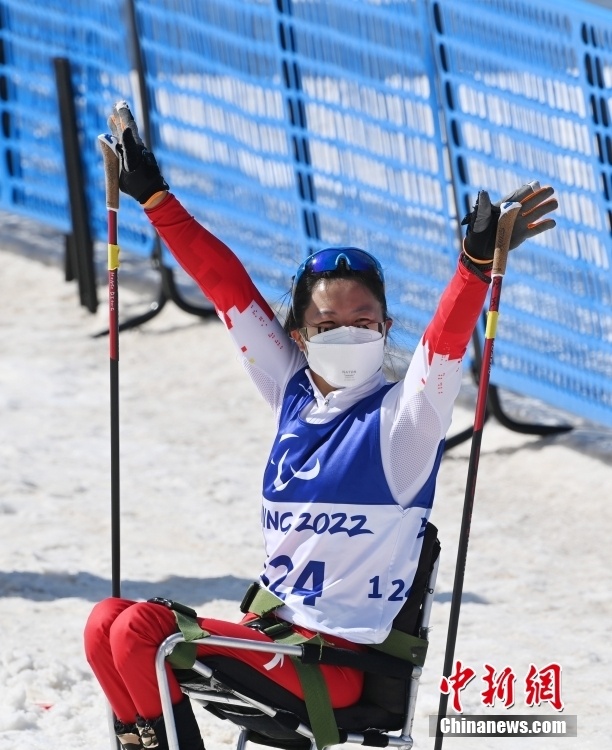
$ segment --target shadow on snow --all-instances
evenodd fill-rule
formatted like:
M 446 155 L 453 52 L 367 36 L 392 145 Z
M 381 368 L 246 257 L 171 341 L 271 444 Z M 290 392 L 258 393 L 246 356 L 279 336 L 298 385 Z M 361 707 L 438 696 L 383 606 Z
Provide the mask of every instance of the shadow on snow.
M 72 574 L 50 572 L 46 573 L 19 571 L 6 572 L 0 571 L 0 597 L 13 597 L 38 601 L 50 601 L 66 598 L 77 598 L 95 602 L 110 596 L 112 591 L 110 580 L 84 572 Z M 220 599 L 240 602 L 252 580 L 238 578 L 230 575 L 213 578 L 199 578 L 172 576 L 157 582 L 127 579 L 121 582 L 121 596 L 128 599 L 145 600 L 156 596 L 160 596 L 190 604 L 201 604 Z M 462 603 L 488 604 L 487 600 L 475 593 L 463 592 Z M 452 597 L 451 592 L 440 592 L 435 594 L 434 600 L 439 603 L 449 603 Z
M 66 598 L 77 598 L 95 602 L 110 596 L 112 592 L 111 580 L 84 572 L 73 574 L 49 572 L 45 573 L 18 571 L 0 571 L 0 597 L 14 597 L 38 601 L 49 601 Z M 197 578 L 177 576 L 171 576 L 158 582 L 127 579 L 121 582 L 121 597 L 143 601 L 157 595 L 182 602 L 200 604 L 219 599 L 241 601 L 252 580 L 238 578 L 233 576 L 223 576 L 215 578 Z

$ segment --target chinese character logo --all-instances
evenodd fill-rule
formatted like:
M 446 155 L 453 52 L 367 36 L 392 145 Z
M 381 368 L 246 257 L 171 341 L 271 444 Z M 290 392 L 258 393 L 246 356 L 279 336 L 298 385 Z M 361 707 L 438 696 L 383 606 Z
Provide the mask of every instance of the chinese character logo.
M 526 704 L 529 706 L 540 706 L 543 702 L 548 702 L 558 711 L 563 711 L 564 705 L 561 696 L 561 666 L 555 663 L 552 663 L 539 670 L 531 663 L 525 682 L 526 694 Z
M 525 692 L 525 706 L 536 707 L 548 702 L 556 711 L 561 711 L 565 708 L 561 695 L 561 665 L 552 662 L 539 670 L 531 663 L 524 682 Z M 485 664 L 482 680 L 486 686 L 481 692 L 481 701 L 484 706 L 494 707 L 498 701 L 506 708 L 511 708 L 515 703 L 517 679 L 511 667 L 507 666 L 498 672 L 491 664 Z M 442 677 L 440 683 L 440 690 L 443 694 L 452 695 L 452 706 L 455 712 L 463 713 L 461 693 L 476 676 L 475 670 L 457 660 L 451 675 Z
M 475 671 L 469 667 L 463 668 L 460 660 L 457 660 L 454 671 L 447 677 L 442 677 L 440 684 L 440 691 L 444 694 L 452 694 L 452 701 L 453 709 L 458 713 L 462 713 L 462 706 L 460 696 L 461 692 L 476 675 Z

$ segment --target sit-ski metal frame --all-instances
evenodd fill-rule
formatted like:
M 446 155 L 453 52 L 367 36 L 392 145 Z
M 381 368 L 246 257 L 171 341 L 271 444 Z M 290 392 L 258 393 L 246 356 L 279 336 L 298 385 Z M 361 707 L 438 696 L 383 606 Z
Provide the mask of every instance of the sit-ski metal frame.
M 205 706 L 210 703 L 254 708 L 271 717 L 278 713 L 278 709 L 246 696 L 235 690 L 228 688 L 214 678 L 212 669 L 197 660 L 191 669 L 211 682 L 211 686 L 201 690 L 190 687 L 182 687 L 184 693 L 193 701 Z M 166 669 L 166 660 L 178 644 L 185 642 L 183 633 L 176 633 L 164 640 L 158 650 L 155 663 L 169 750 L 180 750 L 178 742 Z M 220 648 L 245 649 L 300 658 L 302 654 L 301 646 L 265 642 L 215 635 L 189 642 Z M 399 733 L 380 731 L 387 739 L 386 745 L 401 750 L 409 750 L 413 747 L 412 730 L 418 687 L 422 669 L 415 666 L 411 674 L 403 726 Z M 430 616 L 438 567 L 438 557 L 430 573 L 422 607 L 419 629 L 422 637 L 427 639 Z M 367 739 L 362 732 L 348 732 L 346 740 L 340 745 L 367 745 Z M 311 750 L 316 750 L 313 734 L 307 725 L 301 722 L 294 730 L 311 741 Z M 241 728 L 236 750 L 244 750 L 250 729 Z

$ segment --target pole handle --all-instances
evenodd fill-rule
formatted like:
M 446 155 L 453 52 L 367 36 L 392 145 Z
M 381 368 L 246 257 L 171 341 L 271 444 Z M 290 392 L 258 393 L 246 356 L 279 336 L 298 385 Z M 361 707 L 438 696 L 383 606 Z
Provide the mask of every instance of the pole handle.
M 504 276 L 506 269 L 507 262 L 514 223 L 517 215 L 522 206 L 521 202 L 511 202 L 509 201 L 501 205 L 501 212 L 499 217 L 496 235 L 492 272 L 492 276 Z
M 98 136 L 102 152 L 104 162 L 106 197 L 106 205 L 108 209 L 118 211 L 119 207 L 119 176 L 120 168 L 119 159 L 116 149 L 116 139 L 111 134 L 103 134 Z

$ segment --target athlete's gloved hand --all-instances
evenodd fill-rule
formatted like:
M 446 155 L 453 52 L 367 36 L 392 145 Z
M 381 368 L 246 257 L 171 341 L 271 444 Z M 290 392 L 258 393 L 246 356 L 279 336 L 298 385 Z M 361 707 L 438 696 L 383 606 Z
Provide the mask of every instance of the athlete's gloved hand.
M 139 203 L 144 204 L 155 194 L 170 189 L 161 173 L 154 154 L 146 148 L 139 134 L 137 125 L 126 101 L 119 101 L 115 105 L 108 121 L 109 126 L 113 135 L 117 140 L 116 151 L 119 157 L 120 167 L 119 187 L 121 191 L 135 198 Z
M 464 242 L 464 252 L 477 263 L 486 264 L 493 260 L 497 227 L 501 205 L 508 201 L 521 203 L 523 207 L 516 217 L 510 243 L 511 250 L 519 246 L 522 242 L 556 226 L 556 222 L 551 218 L 543 219 L 544 216 L 558 207 L 558 201 L 553 198 L 554 190 L 551 186 L 541 188 L 539 182 L 535 181 L 522 186 L 498 202 L 491 204 L 489 194 L 483 190 L 479 192 L 474 208 L 462 221 L 462 225 L 468 225 Z

